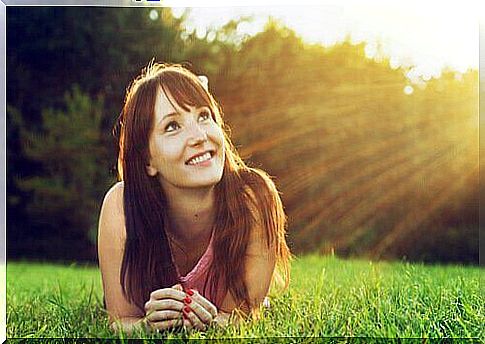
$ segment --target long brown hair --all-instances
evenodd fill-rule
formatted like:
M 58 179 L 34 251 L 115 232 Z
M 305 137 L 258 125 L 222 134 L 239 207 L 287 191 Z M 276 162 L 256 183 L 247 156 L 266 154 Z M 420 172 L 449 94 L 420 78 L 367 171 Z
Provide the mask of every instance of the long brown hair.
M 206 284 L 211 294 L 220 287 L 220 283 L 229 291 L 242 308 L 250 308 L 254 306 L 249 298 L 247 287 L 244 281 L 244 258 L 249 240 L 249 233 L 257 220 L 264 228 L 267 247 L 276 258 L 276 270 L 273 281 L 278 278 L 287 288 L 289 281 L 289 262 L 292 257 L 285 240 L 286 218 L 278 191 L 269 176 L 261 170 L 248 167 L 239 156 L 230 139 L 222 118 L 223 114 L 221 107 L 193 73 L 179 65 L 151 63 L 147 66 L 128 88 L 120 120 L 121 129 L 119 142 L 118 179 L 124 181 L 124 208 L 126 223 L 126 240 L 120 276 L 120 280 L 125 296 L 142 310 L 152 290 L 168 287 L 180 282 L 176 270 L 167 236 L 167 199 L 157 178 L 148 175 L 145 170 L 149 160 L 149 137 L 154 125 L 154 107 L 159 90 L 171 95 L 180 107 L 187 110 L 189 106 L 208 106 L 212 111 L 214 121 L 223 129 L 225 145 L 225 159 L 222 180 L 215 186 L 216 204 L 216 217 L 214 225 L 213 258 Z

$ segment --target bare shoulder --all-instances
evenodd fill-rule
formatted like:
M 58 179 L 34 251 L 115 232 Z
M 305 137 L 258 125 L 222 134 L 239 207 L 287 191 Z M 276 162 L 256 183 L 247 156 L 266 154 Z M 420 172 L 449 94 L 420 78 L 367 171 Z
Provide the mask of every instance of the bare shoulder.
M 124 219 L 123 200 L 124 182 L 122 181 L 113 185 L 107 192 L 104 198 L 101 210 L 99 222 L 99 236 L 108 237 L 116 237 L 119 239 L 125 237 L 125 226 Z
M 250 193 L 253 198 L 256 193 L 266 196 L 273 196 L 278 193 L 276 186 L 271 176 L 263 170 L 255 168 L 251 168 L 247 173 L 245 178 L 246 180 L 245 190 Z
M 273 204 L 275 199 L 279 198 L 277 189 L 272 179 L 266 172 L 256 169 L 252 169 L 250 172 L 250 176 L 243 188 L 246 195 L 249 201 L 248 205 L 253 215 L 257 217 L 260 221 L 263 216 L 263 213 L 269 211 L 268 207 Z
M 118 182 L 109 189 L 104 198 L 99 219 L 98 238 L 98 253 L 99 265 L 102 277 L 107 310 L 110 316 L 110 320 L 126 317 L 137 317 L 143 315 L 138 308 L 125 297 L 120 280 L 120 276 L 124 253 L 124 249 L 126 240 L 126 230 L 123 206 L 123 196 L 124 186 L 123 182 Z
M 262 220 L 262 216 L 260 207 L 257 196 L 256 195 L 254 191 L 250 186 L 246 185 L 244 187 L 244 191 L 246 195 L 247 199 L 247 205 L 252 216 L 254 220 L 258 223 Z
M 248 252 L 256 252 L 264 247 L 269 248 L 274 248 L 277 242 L 277 238 L 281 236 L 281 231 L 286 224 L 286 218 L 280 196 L 275 184 L 271 177 L 265 172 L 259 169 L 251 169 L 245 179 L 247 183 L 244 187 L 244 191 L 247 196 L 248 206 L 254 221 L 252 226 L 250 239 L 252 243 L 257 243 L 249 247 Z
M 247 251 L 248 254 L 256 254 L 260 253 L 260 247 L 259 243 L 264 242 L 267 235 L 267 229 L 268 229 L 265 225 L 265 210 L 266 205 L 260 201 L 261 197 L 256 196 L 256 192 L 261 192 L 265 193 L 265 190 L 261 190 L 261 188 L 253 188 L 248 185 L 244 185 L 244 191 L 247 197 L 247 205 L 252 217 L 253 223 L 251 227 L 250 236 L 249 240 L 250 244 Z
M 120 181 L 116 183 L 107 191 L 107 192 L 104 198 L 103 204 L 108 203 L 117 203 L 117 204 L 122 206 L 124 186 L 124 181 Z

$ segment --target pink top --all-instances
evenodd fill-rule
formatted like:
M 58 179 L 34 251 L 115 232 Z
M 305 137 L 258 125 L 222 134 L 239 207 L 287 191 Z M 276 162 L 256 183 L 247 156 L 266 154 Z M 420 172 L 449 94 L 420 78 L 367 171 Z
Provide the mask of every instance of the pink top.
M 214 232 L 212 232 L 211 238 L 208 247 L 193 269 L 185 276 L 181 276 L 177 267 L 177 272 L 184 289 L 195 289 L 202 295 L 214 304 L 218 308 L 220 308 L 224 299 L 226 292 L 225 287 L 220 284 L 218 289 L 215 293 L 211 292 L 211 289 L 209 281 L 204 292 L 204 285 L 208 275 L 209 267 L 213 258 L 213 242 Z
M 208 247 L 193 269 L 185 276 L 181 276 L 177 268 L 177 273 L 184 289 L 195 289 L 202 295 L 211 302 L 219 309 L 220 309 L 227 291 L 223 283 L 219 283 L 219 289 L 214 293 L 212 293 L 210 284 L 208 281 L 206 289 L 204 292 L 204 285 L 208 275 L 209 267 L 213 258 L 213 242 L 214 232 L 212 232 Z M 263 306 L 266 308 L 270 308 L 270 302 L 269 297 L 266 296 L 263 301 Z

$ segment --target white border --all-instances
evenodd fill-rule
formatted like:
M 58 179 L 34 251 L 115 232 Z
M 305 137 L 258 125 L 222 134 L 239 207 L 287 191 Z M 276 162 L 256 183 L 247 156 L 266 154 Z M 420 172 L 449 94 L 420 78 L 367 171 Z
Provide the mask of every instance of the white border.
M 206 7 L 219 6 L 272 6 L 291 5 L 289 1 L 264 0 L 234 1 L 210 1 L 205 0 L 201 3 L 189 0 L 181 0 L 177 1 L 169 0 L 165 1 L 105 0 L 24 0 L 0 0 L 0 63 L 1 67 L 0 74 L 0 129 L 2 133 L 0 145 L 2 149 L 0 150 L 2 166 L 0 173 L 0 186 L 3 197 L 3 202 L 0 215 L 0 236 L 2 240 L 0 244 L 0 344 L 6 340 L 6 223 L 6 6 L 65 6 L 134 7 L 138 6 L 161 7 L 179 7 L 202 6 Z M 485 83 L 483 77 L 485 73 L 485 21 L 482 16 L 480 26 L 480 47 L 479 70 L 480 81 L 479 85 L 480 93 L 485 93 Z M 485 118 L 482 125 L 482 114 L 485 103 L 485 99 L 480 96 L 480 134 L 485 128 Z M 320 4 L 316 1 L 306 0 L 299 0 L 298 5 Z M 480 248 L 485 245 L 482 233 L 482 227 L 480 224 Z M 485 217 L 485 213 L 480 201 L 480 220 Z M 485 266 L 485 256 L 480 253 L 480 266 Z M 479 143 L 480 152 L 485 151 L 485 144 Z M 480 153 L 480 166 L 482 166 L 482 159 Z
M 485 72 L 485 19 L 482 19 L 479 24 L 479 193 L 479 251 L 479 266 L 485 267 L 485 256 L 484 252 L 485 248 L 485 241 L 483 223 L 483 219 L 485 219 L 485 208 L 483 205 L 485 202 L 483 191 L 485 191 L 485 183 L 483 175 L 485 170 L 485 154 L 485 143 L 480 139 L 485 132 L 485 78 L 484 80 Z M 481 170 L 483 166 L 484 170 Z
M 6 242 L 6 157 L 6 5 L 2 2 L 0 2 L 0 61 L 1 68 L 0 77 L 0 119 L 1 143 L 0 160 L 2 164 L 0 171 L 0 185 L 2 196 L 2 204 L 0 216 L 1 221 L 0 230 L 0 235 L 2 239 L 0 242 L 0 344 L 6 340 Z

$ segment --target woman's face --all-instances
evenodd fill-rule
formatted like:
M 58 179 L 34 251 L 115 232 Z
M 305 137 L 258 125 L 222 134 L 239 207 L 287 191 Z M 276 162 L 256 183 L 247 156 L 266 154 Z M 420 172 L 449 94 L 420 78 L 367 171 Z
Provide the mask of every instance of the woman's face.
M 172 104 L 177 104 L 173 98 L 169 101 L 164 93 L 159 89 L 154 112 L 154 124 L 149 139 L 150 161 L 146 171 L 151 177 L 157 174 L 162 186 L 165 190 L 175 187 L 180 188 L 195 188 L 212 186 L 218 183 L 222 177 L 225 156 L 223 132 L 219 125 L 213 120 L 213 115 L 208 105 L 198 108 L 190 106 L 190 111 L 186 111 L 179 107 L 175 108 Z

